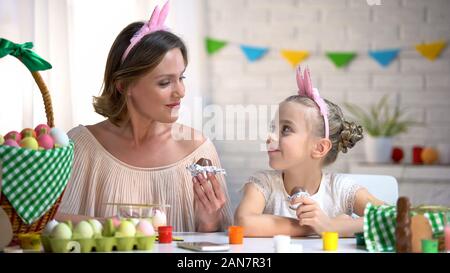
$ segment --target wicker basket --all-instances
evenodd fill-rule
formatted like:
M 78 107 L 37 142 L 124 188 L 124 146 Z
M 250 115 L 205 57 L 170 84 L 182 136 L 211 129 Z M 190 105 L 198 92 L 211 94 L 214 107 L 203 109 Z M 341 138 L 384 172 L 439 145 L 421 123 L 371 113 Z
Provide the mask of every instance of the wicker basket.
M 55 215 L 57 211 L 61 201 L 63 195 L 65 190 L 63 190 L 61 195 L 57 199 L 56 201 L 47 212 L 34 222 L 30 224 L 25 223 L 17 213 L 15 209 L 2 191 L 0 194 L 0 204 L 8 216 L 10 220 L 12 227 L 14 235 L 11 245 L 16 244 L 18 234 L 23 233 L 39 233 L 43 230 L 46 225 Z M 33 77 L 41 92 L 43 98 L 47 120 L 48 127 L 54 128 L 54 118 L 50 94 L 45 83 L 39 73 L 40 72 L 34 71 L 36 72 L 31 72 Z M 2 181 L 2 159 L 0 156 L 0 186 Z M 36 153 L 41 153 L 39 152 L 45 153 L 45 151 L 37 151 Z

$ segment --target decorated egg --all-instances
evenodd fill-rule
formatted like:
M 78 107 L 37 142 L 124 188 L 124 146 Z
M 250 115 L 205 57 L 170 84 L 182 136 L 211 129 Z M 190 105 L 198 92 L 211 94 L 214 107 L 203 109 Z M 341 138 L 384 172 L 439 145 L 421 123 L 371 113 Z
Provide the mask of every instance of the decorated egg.
M 3 145 L 4 141 L 5 141 L 3 136 L 0 134 L 0 145 Z
M 26 137 L 22 139 L 20 143 L 20 146 L 23 148 L 29 149 L 36 150 L 38 149 L 39 145 L 36 139 L 32 137 Z
M 22 130 L 20 134 L 21 134 L 22 139 L 26 138 L 27 137 L 31 137 L 36 138 L 36 134 L 34 130 L 31 128 L 26 128 Z
M 120 226 L 121 222 L 120 218 L 116 216 L 115 216 L 111 218 L 113 224 L 115 228 L 118 228 Z
M 16 131 L 11 131 L 7 133 L 4 137 L 5 140 L 10 139 L 14 140 L 15 142 L 20 143 L 20 142 L 22 138 L 20 134 Z
M 136 228 L 136 231 L 137 235 L 150 236 L 154 235 L 155 233 L 152 223 L 145 219 L 141 219 L 143 220 L 140 220 Z
M 69 139 L 67 135 L 63 130 L 57 128 L 53 128 L 50 130 L 50 134 L 53 138 L 55 145 L 56 146 L 60 147 L 64 147 L 69 145 Z
M 18 143 L 12 139 L 6 139 L 3 145 L 7 146 L 16 147 L 20 147 Z
M 38 137 L 43 134 L 49 134 L 51 129 L 47 124 L 38 124 L 40 125 L 36 126 L 34 130 L 37 137 Z
M 38 137 L 38 141 L 39 147 L 41 147 L 45 149 L 52 149 L 54 146 L 54 141 L 52 137 L 50 135 L 46 134 L 43 134 Z

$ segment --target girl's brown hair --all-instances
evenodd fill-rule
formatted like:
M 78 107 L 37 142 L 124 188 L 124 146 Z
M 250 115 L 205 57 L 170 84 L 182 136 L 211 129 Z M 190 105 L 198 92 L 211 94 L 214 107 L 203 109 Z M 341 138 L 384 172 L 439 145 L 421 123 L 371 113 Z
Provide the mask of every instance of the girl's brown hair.
M 324 165 L 328 165 L 334 162 L 337 158 L 339 152 L 347 153 L 348 149 L 353 148 L 356 143 L 363 138 L 363 131 L 362 127 L 354 122 L 349 122 L 345 120 L 341 108 L 337 105 L 325 99 L 324 100 L 327 104 L 328 110 L 329 132 L 329 138 L 332 143 L 332 147 L 324 159 Z M 315 110 L 313 115 L 312 130 L 313 134 L 322 138 L 325 134 L 325 127 L 323 118 L 320 114 L 319 109 L 315 102 L 308 97 L 296 95 L 293 95 L 284 100 L 287 102 L 295 102 L 310 108 L 314 108 Z
M 136 44 L 122 63 L 121 59 L 123 54 L 128 46 L 133 35 L 143 26 L 144 22 L 136 22 L 129 25 L 121 31 L 115 40 L 109 52 L 105 69 L 104 78 L 101 95 L 93 98 L 93 104 L 95 112 L 109 119 L 113 124 L 118 125 L 120 121 L 128 119 L 128 111 L 126 106 L 127 98 L 126 94 L 117 89 L 118 83 L 124 90 L 139 78 L 154 69 L 162 60 L 167 52 L 178 47 L 182 54 L 185 64 L 188 64 L 187 50 L 183 41 L 173 33 L 165 31 L 157 31 L 144 36 L 140 42 Z

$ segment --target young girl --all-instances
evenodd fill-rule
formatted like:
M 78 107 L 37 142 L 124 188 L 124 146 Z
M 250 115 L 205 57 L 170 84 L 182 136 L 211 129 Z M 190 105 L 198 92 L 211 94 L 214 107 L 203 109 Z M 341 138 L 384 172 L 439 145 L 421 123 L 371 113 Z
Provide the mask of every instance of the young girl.
M 384 203 L 374 197 L 364 188 L 356 184 L 343 174 L 324 173 L 322 168 L 334 162 L 340 152 L 346 152 L 362 138 L 362 127 L 346 121 L 339 106 L 320 97 L 317 89 L 312 88 L 309 71 L 306 70 L 303 78 L 299 67 L 297 73 L 298 95 L 290 96 L 280 104 L 278 115 L 279 123 L 274 125 L 267 141 L 269 164 L 275 170 L 261 171 L 251 176 L 243 187 L 244 195 L 235 213 L 236 224 L 243 226 L 246 236 L 270 236 L 281 234 L 296 236 L 305 236 L 330 231 L 338 232 L 340 236 L 350 236 L 363 230 L 363 218 L 354 219 L 350 216 L 354 213 L 360 216 L 364 215 L 364 208 L 368 202 L 378 205 Z M 289 198 L 293 192 L 297 192 L 301 189 L 305 193 Z

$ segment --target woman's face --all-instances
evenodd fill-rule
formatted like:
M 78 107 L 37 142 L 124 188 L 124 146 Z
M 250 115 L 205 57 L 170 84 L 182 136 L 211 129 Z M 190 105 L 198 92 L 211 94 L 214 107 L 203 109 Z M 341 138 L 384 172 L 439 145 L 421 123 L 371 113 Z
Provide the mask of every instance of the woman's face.
M 285 170 L 304 163 L 310 159 L 313 143 L 310 133 L 310 129 L 307 123 L 308 108 L 298 103 L 292 102 L 284 102 L 280 104 L 278 116 L 276 118 L 271 129 L 271 133 L 268 138 L 267 144 L 269 159 L 269 163 L 272 168 L 276 170 Z
M 162 61 L 150 72 L 140 78 L 128 88 L 128 101 L 127 103 L 128 111 L 142 118 L 156 121 L 164 123 L 174 123 L 178 118 L 178 113 L 181 101 L 185 94 L 185 89 L 183 81 L 184 77 L 184 73 L 186 66 L 181 52 L 178 47 L 167 52 Z

